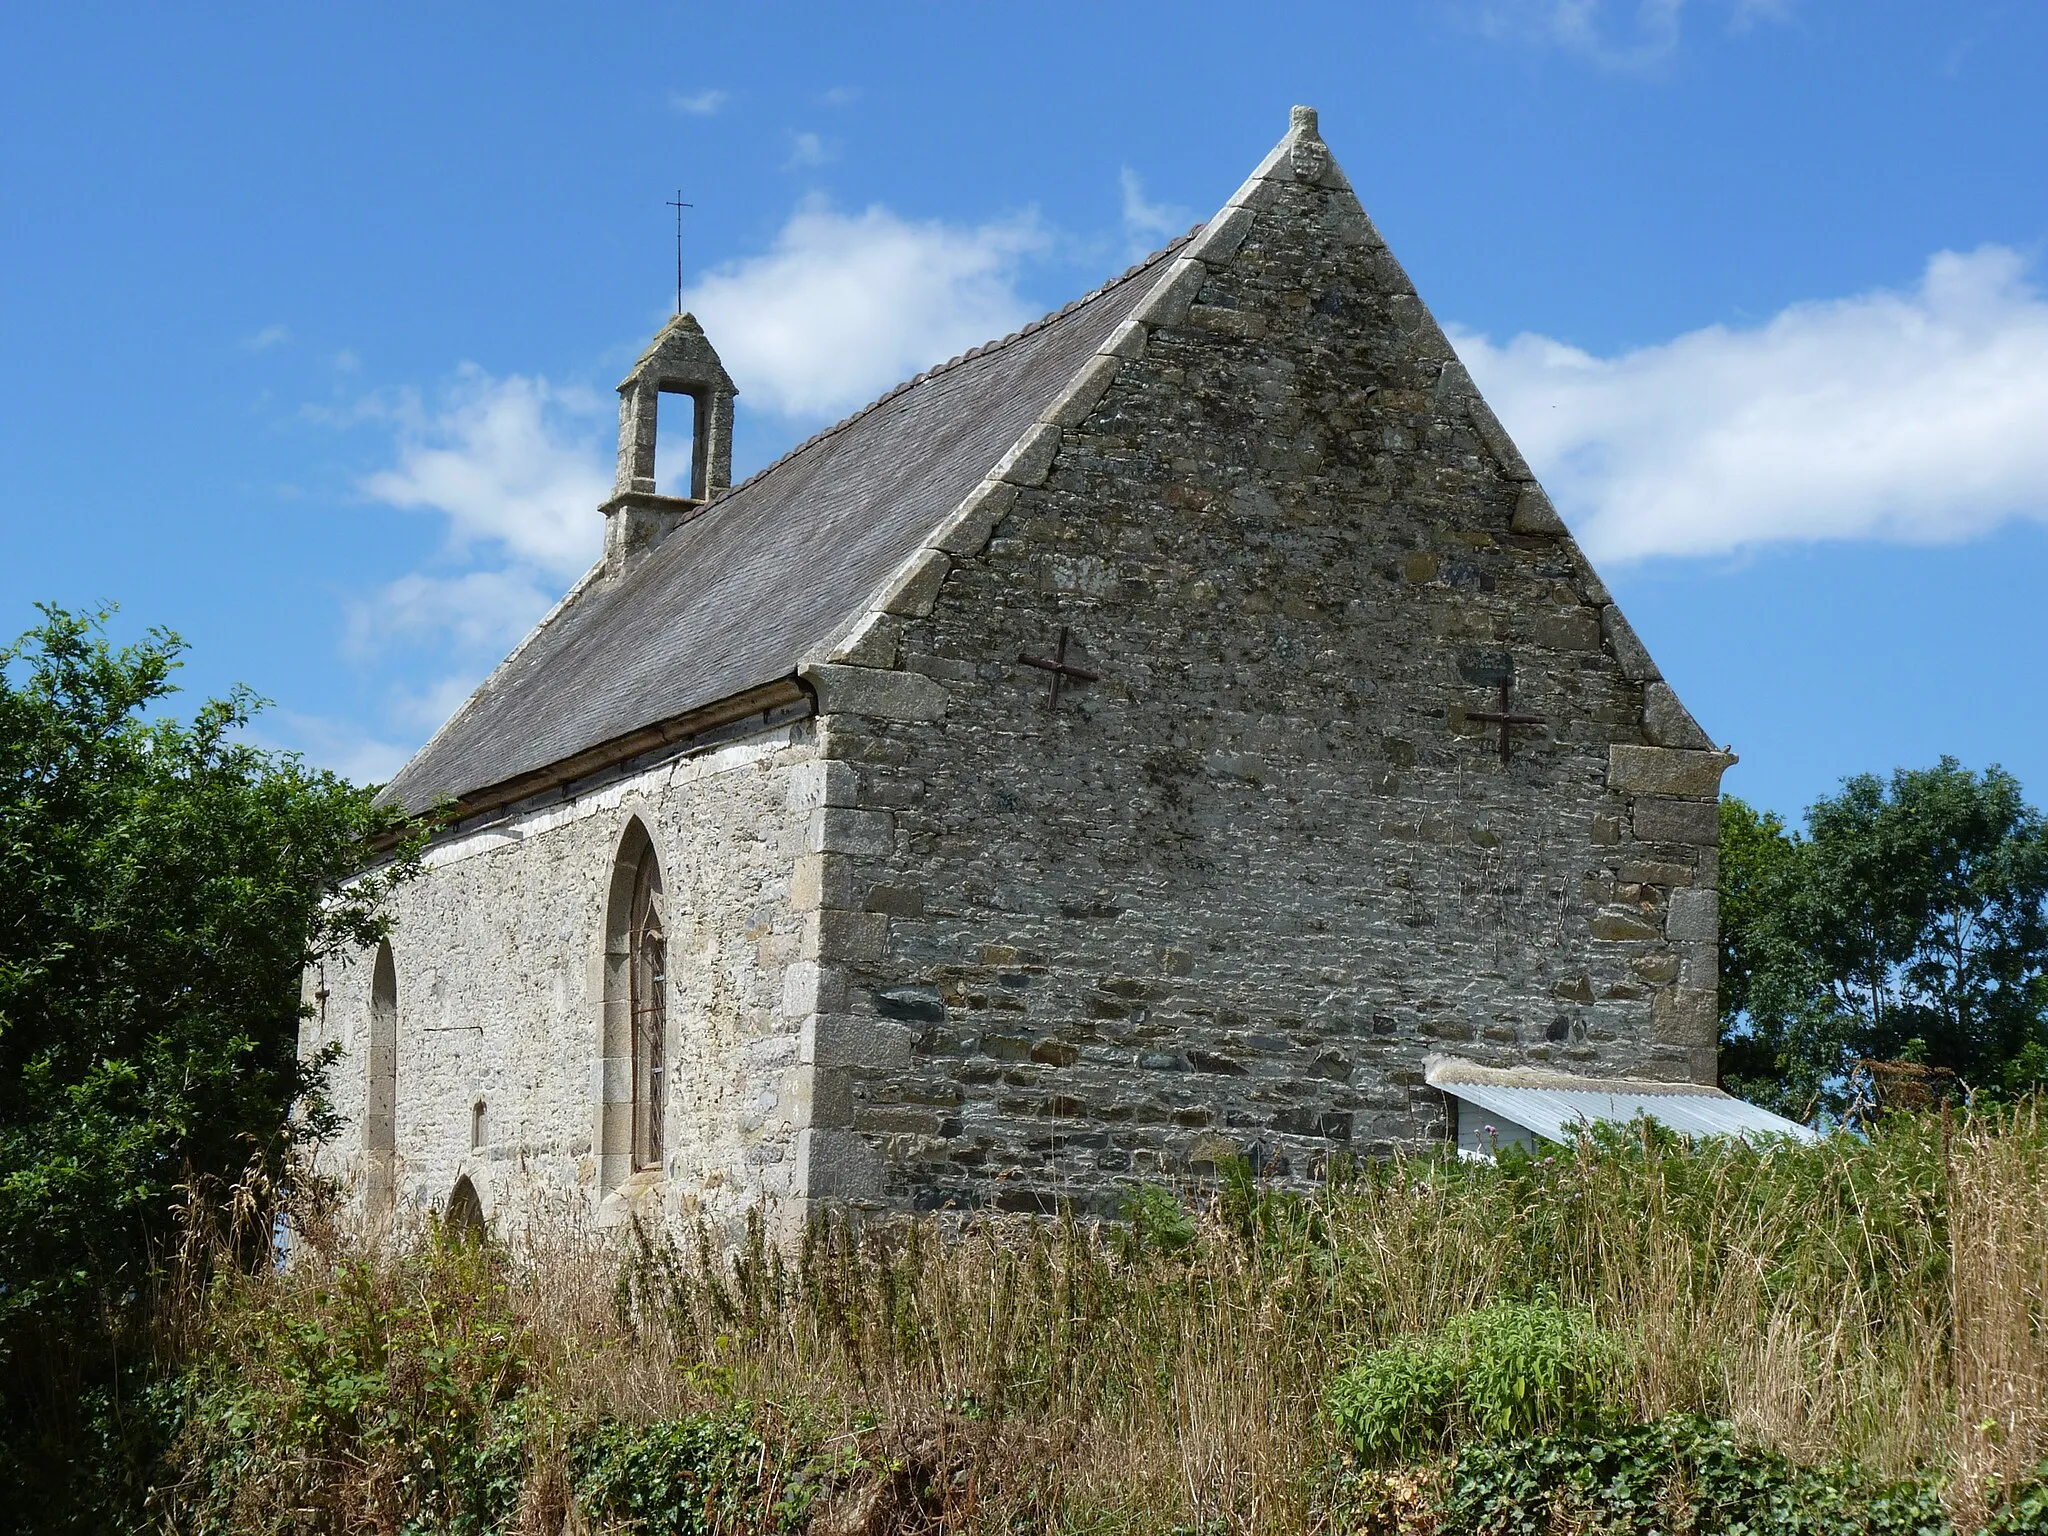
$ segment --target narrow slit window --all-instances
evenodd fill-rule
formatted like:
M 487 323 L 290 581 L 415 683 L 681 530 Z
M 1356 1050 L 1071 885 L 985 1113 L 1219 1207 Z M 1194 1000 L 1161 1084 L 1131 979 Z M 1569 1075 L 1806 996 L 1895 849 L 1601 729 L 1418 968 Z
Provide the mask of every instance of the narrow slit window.
M 696 463 L 697 403 L 693 395 L 663 390 L 658 397 L 656 435 L 655 472 L 659 494 L 680 497 L 700 496 Z
M 396 1186 L 396 1149 L 398 1000 L 394 959 L 388 942 L 380 942 L 374 960 L 366 1068 L 366 1101 L 363 1122 L 363 1137 L 367 1166 L 367 1191 L 371 1215 L 380 1217 L 392 1209 Z
M 479 1098 L 473 1103 L 471 1115 L 471 1150 L 481 1150 L 487 1146 L 487 1108 L 485 1100 Z

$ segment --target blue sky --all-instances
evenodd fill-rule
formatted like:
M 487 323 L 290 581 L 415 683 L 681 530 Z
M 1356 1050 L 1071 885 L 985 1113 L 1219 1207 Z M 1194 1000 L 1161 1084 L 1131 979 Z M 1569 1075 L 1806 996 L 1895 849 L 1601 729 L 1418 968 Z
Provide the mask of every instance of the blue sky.
M 1961 0 L 1457 0 L 1311 5 L 524 5 L 10 8 L 0 54 L 0 464 L 0 629 L 26 628 L 34 601 L 122 604 L 121 633 L 165 623 L 193 642 L 189 689 L 244 682 L 275 701 L 265 737 L 366 778 L 386 775 L 585 564 L 597 545 L 619 375 L 672 306 L 674 190 L 686 196 L 686 286 L 742 388 L 736 469 L 743 474 L 899 379 L 1076 295 L 1219 205 L 1306 101 L 1379 224 L 1696 715 L 1743 755 L 1728 788 L 1792 813 L 1850 772 L 1933 761 L 2002 762 L 2048 800 L 2040 633 L 2048 585 L 2047 4 Z

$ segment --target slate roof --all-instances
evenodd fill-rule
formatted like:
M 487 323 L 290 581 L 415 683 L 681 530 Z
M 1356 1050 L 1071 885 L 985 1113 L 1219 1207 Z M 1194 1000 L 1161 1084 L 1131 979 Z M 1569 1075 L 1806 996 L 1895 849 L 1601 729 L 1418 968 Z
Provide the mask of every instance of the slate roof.
M 728 492 L 616 578 L 592 571 L 386 786 L 379 799 L 416 811 L 502 785 L 638 731 L 795 673 L 801 660 L 864 612 L 871 597 L 1008 451 L 1147 294 L 1164 261 L 1184 239 L 1060 311 L 899 386 Z

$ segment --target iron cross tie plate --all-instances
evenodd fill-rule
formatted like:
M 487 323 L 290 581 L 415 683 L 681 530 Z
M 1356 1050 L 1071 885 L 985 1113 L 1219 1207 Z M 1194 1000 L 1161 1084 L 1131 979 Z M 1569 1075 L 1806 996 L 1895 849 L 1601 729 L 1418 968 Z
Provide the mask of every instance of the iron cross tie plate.
M 1100 681 L 1099 675 L 1091 671 L 1068 663 L 1066 659 L 1070 636 L 1069 629 L 1063 625 L 1059 631 L 1055 653 L 1050 659 L 1019 652 L 1018 663 L 1046 671 L 1049 675 L 1048 708 L 1057 708 L 1064 682 L 1069 679 L 1080 682 Z
M 1547 719 L 1540 715 L 1512 713 L 1510 707 L 1511 683 L 1504 679 L 1499 683 L 1499 708 L 1495 711 L 1466 711 L 1466 719 L 1496 724 L 1499 732 L 1499 756 L 1504 767 L 1511 761 L 1511 727 L 1544 725 Z

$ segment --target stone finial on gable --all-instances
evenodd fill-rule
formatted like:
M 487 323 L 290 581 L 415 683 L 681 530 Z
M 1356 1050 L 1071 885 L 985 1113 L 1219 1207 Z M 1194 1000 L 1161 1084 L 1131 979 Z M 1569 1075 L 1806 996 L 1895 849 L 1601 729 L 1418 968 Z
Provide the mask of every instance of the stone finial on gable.
M 1297 181 L 1320 182 L 1327 176 L 1332 164 L 1331 152 L 1320 137 L 1317 108 L 1296 104 L 1290 112 L 1289 151 L 1290 168 Z
M 737 390 L 694 315 L 680 312 L 665 326 L 617 388 L 621 398 L 616 478 L 613 494 L 600 508 L 606 517 L 605 563 L 614 575 L 730 486 L 733 412 Z M 690 397 L 695 406 L 695 421 L 687 495 L 659 494 L 655 460 L 659 399 L 663 393 Z

